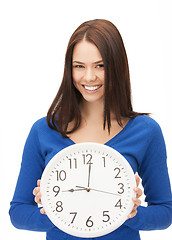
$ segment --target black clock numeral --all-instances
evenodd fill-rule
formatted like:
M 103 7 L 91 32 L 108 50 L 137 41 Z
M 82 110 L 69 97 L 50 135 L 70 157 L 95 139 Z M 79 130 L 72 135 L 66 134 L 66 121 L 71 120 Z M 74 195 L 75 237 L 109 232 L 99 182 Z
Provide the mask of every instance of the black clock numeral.
M 74 168 L 72 167 L 77 168 L 77 159 L 75 158 L 73 159 L 68 159 L 69 161 L 70 169 Z
M 93 217 L 91 216 L 87 219 L 86 224 L 87 227 L 92 227 L 94 224 L 92 220 L 89 218 Z
M 66 178 L 66 172 L 64 170 L 58 171 L 57 169 L 56 173 L 57 171 L 57 181 L 64 181 Z
M 110 216 L 106 213 L 109 213 L 109 211 L 103 211 L 103 217 L 104 217 L 106 218 L 101 221 L 106 222 L 108 222 L 110 220 Z
M 121 210 L 122 206 L 121 199 L 116 203 L 115 207 L 119 207 Z
M 53 188 L 53 192 L 55 192 L 55 196 L 53 197 L 56 197 L 59 193 L 60 191 L 60 187 L 58 186 L 54 186 Z
M 64 204 L 60 201 L 59 201 L 57 202 L 56 203 L 56 211 L 58 212 L 62 212 L 63 210 L 62 204 Z
M 78 212 L 72 212 L 69 214 L 74 214 L 73 218 L 71 222 L 72 223 L 73 223 L 76 217 L 77 213 Z
M 91 162 L 92 158 L 92 154 L 82 154 L 83 158 L 83 164 L 94 164 Z
M 115 174 L 115 178 L 121 178 L 121 176 L 119 176 L 121 170 L 119 169 L 121 168 L 116 168 L 114 169 L 116 176 Z
M 119 183 L 118 186 L 120 186 L 120 190 L 122 191 L 118 191 L 119 194 L 123 194 L 124 192 L 124 184 L 123 183 Z

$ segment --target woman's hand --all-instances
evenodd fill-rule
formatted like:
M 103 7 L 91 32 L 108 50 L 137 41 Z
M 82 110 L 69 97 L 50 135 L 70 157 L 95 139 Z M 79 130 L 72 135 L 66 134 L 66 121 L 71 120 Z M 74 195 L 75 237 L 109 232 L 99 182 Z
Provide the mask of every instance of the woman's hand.
M 42 205 L 41 199 L 40 184 L 40 180 L 38 180 L 37 183 L 37 187 L 35 187 L 33 191 L 33 195 L 35 196 L 35 199 L 34 199 L 37 204 L 41 204 Z M 41 208 L 40 211 L 41 214 L 46 214 L 45 210 L 43 209 L 45 208 Z
M 129 215 L 128 214 L 128 219 L 131 218 L 135 217 L 137 213 L 137 207 L 141 205 L 141 200 L 139 199 L 142 194 L 142 190 L 139 188 L 138 188 L 140 181 L 140 179 L 138 175 L 137 174 L 135 175 L 136 183 L 137 187 L 134 188 L 135 194 L 136 192 L 136 197 L 132 199 L 134 203 L 134 205 L 133 209 Z

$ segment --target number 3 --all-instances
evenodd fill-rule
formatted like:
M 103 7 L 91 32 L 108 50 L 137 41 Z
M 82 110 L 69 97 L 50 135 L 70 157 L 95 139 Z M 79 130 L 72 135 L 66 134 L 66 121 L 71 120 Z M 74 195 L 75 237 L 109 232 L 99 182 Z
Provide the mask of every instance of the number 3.
M 120 194 L 124 193 L 124 184 L 123 183 L 119 183 L 118 186 L 120 186 L 121 184 L 120 190 L 122 190 L 117 192 Z

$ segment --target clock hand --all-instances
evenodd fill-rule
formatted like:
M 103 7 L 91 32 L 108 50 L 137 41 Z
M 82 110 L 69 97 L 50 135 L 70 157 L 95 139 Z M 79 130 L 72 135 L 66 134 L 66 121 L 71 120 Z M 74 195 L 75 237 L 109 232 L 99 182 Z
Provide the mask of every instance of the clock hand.
M 95 191 L 104 193 L 118 196 L 122 196 L 121 195 L 109 192 L 101 190 L 91 188 L 87 188 L 79 186 L 75 186 L 78 188 L 80 188 L 80 190 L 87 190 L 89 193 L 90 189 L 91 191 Z
M 104 193 L 118 196 L 122 196 L 121 195 L 113 193 L 100 190 L 96 189 L 90 188 L 91 191 L 95 191 Z
M 75 186 L 75 187 L 83 189 L 88 189 L 88 188 L 80 186 Z
M 74 189 L 64 190 L 61 192 L 71 192 L 78 191 L 87 190 L 87 188 L 84 188 L 80 189 Z
M 89 189 L 90 182 L 90 178 L 91 168 L 91 164 L 93 163 L 89 163 L 89 167 L 88 178 L 88 187 Z
M 80 190 L 86 190 L 88 193 L 90 190 L 90 188 L 86 187 L 78 186 L 75 187 L 80 188 Z

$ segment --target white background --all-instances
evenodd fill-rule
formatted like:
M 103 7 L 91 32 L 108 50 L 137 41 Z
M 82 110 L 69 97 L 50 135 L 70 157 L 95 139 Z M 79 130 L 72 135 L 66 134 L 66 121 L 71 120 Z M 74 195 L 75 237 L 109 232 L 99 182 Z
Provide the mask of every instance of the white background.
M 24 143 L 32 125 L 36 120 L 46 115 L 48 109 L 57 91 L 62 78 L 65 52 L 69 38 L 75 29 L 84 21 L 97 18 L 104 18 L 113 22 L 117 27 L 122 35 L 128 56 L 130 69 L 134 110 L 142 112 L 148 112 L 152 113 L 152 117 L 159 123 L 163 131 L 167 147 L 169 173 L 172 178 L 172 160 L 171 135 L 172 131 L 171 122 L 171 87 L 172 73 L 171 68 L 172 44 L 172 31 L 171 25 L 172 21 L 170 4 L 171 0 L 120 0 L 116 1 L 108 0 L 64 1 L 52 0 L 0 0 L 0 105 L 0 135 L 1 165 L 0 184 L 1 196 L 0 200 L 1 212 L 1 236 L 6 240 L 14 239 L 37 240 L 45 239 L 45 233 L 40 233 L 21 230 L 17 230 L 12 226 L 8 215 L 9 205 L 13 195 L 19 171 Z M 146 232 L 141 232 L 142 240 L 171 240 L 172 226 L 166 230 Z

